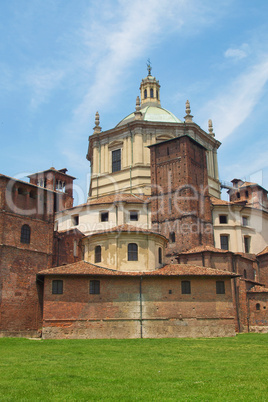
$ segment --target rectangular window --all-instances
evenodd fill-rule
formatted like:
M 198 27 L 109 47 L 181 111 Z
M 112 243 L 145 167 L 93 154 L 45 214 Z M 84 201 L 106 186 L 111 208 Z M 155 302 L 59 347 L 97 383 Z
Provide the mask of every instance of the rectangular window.
M 100 281 L 98 280 L 90 280 L 90 294 L 100 294 Z
M 128 261 L 138 261 L 138 245 L 135 243 L 129 243 L 128 246 Z
M 219 215 L 219 218 L 220 224 L 227 224 L 228 222 L 228 216 L 226 215 Z
M 136 211 L 130 211 L 130 220 L 133 221 L 138 221 L 138 212 Z
M 182 281 L 181 284 L 181 293 L 184 294 L 191 294 L 191 285 L 190 281 Z
M 79 215 L 73 215 L 72 218 L 72 222 L 73 226 L 78 226 L 79 224 Z
M 171 232 L 169 235 L 169 242 L 171 243 L 175 243 L 176 239 L 175 232 Z
M 250 237 L 246 236 L 244 238 L 244 243 L 245 253 L 249 253 L 250 251 Z
M 216 281 L 216 294 L 225 294 L 225 285 L 224 281 Z
M 77 240 L 74 240 L 73 247 L 74 245 L 73 253 L 74 257 L 77 257 Z
M 116 172 L 121 170 L 121 149 L 116 150 L 112 151 L 112 172 Z
M 169 198 L 169 214 L 173 213 L 172 212 L 172 200 L 173 199 Z
M 63 294 L 63 281 L 61 280 L 53 280 L 52 283 L 52 294 Z
M 107 222 L 109 218 L 109 213 L 107 212 L 102 212 L 101 215 L 101 222 Z
M 225 250 L 229 250 L 229 236 L 227 235 L 221 235 L 220 237 L 221 249 Z
M 248 226 L 248 217 L 244 216 L 242 218 L 242 225 L 244 226 Z

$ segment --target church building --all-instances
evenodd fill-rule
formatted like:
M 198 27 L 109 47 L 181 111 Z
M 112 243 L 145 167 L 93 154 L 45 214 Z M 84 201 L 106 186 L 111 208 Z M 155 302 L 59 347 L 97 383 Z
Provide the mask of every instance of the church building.
M 198 337 L 232 336 L 239 332 L 267 332 L 268 262 L 267 191 L 256 184 L 235 180 L 229 189 L 230 202 L 221 200 L 221 184 L 219 180 L 217 153 L 221 143 L 216 140 L 211 120 L 208 120 L 208 133 L 195 123 L 187 100 L 184 122 L 162 107 L 160 101 L 160 84 L 152 74 L 148 64 L 148 76 L 141 81 L 140 94 L 136 99 L 135 111 L 124 118 L 112 129 L 103 132 L 100 126 L 100 115 L 96 112 L 94 132 L 89 138 L 87 158 L 91 166 L 91 179 L 87 203 L 73 207 L 72 185 L 74 178 L 66 174 L 67 169 L 57 170 L 53 168 L 30 176 L 30 183 L 19 182 L 9 185 L 10 178 L 0 175 L 0 220 L 3 239 L 0 250 L 0 335 L 41 336 L 45 338 L 115 338 Z M 3 228 L 7 219 L 13 220 L 13 232 Z M 7 199 L 13 199 L 13 204 L 8 205 Z

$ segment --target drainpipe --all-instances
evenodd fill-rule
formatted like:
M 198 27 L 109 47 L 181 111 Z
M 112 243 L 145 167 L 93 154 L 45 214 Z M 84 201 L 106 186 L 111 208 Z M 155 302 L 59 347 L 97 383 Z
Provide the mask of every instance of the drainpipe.
M 116 211 L 116 226 L 118 226 L 118 205 L 115 205 Z
M 140 337 L 143 338 L 143 328 L 142 323 L 143 319 L 142 302 L 142 275 L 140 278 Z
M 202 266 L 205 267 L 205 261 L 204 256 L 204 252 L 201 252 L 202 260 Z
M 239 302 L 237 288 L 237 278 L 234 278 L 234 290 L 235 294 L 236 310 L 237 315 L 238 329 L 240 333 L 241 331 L 241 327 L 239 313 Z M 236 273 L 235 264 L 235 260 L 234 262 L 235 257 L 232 253 L 232 270 L 235 274 Z

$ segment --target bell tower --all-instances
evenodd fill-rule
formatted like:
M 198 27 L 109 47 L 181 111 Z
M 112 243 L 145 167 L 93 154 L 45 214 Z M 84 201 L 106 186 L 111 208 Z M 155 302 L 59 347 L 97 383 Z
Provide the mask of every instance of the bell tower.
M 154 77 L 151 74 L 152 67 L 151 66 L 150 60 L 148 60 L 147 65 L 148 74 L 146 78 L 142 79 L 142 81 L 140 87 L 140 91 L 141 107 L 147 106 L 148 105 L 161 107 L 160 100 L 160 88 L 159 81 Z

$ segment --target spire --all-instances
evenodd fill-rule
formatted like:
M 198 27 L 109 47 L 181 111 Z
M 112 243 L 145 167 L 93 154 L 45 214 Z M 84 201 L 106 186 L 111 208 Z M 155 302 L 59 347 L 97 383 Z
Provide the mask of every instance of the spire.
M 186 123 L 189 123 L 193 121 L 192 118 L 193 120 L 193 115 L 191 115 L 190 103 L 188 99 L 186 102 L 186 116 L 184 118 Z
M 213 131 L 213 126 L 212 121 L 210 118 L 208 121 L 208 130 L 210 135 L 214 137 L 215 137 L 215 135 Z
M 95 121 L 94 134 L 100 133 L 101 131 L 100 123 L 100 119 L 98 111 L 97 111 L 95 115 Z

